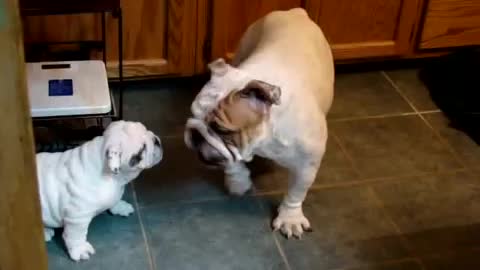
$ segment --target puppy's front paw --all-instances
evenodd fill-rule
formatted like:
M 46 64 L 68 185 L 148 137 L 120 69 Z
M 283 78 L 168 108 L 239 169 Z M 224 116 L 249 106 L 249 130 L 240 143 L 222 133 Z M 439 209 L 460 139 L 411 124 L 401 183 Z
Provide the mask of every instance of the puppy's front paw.
M 44 238 L 46 242 L 49 242 L 51 240 L 55 233 L 53 229 L 49 228 L 44 228 Z
M 283 205 L 279 206 L 279 212 L 278 216 L 274 219 L 273 224 L 273 230 L 279 230 L 289 239 L 292 235 L 300 239 L 304 231 L 311 231 L 310 223 L 304 215 L 301 207 L 290 208 Z
M 75 261 L 83 260 L 87 260 L 91 257 L 89 256 L 95 254 L 95 250 L 89 242 L 86 241 L 82 243 L 69 248 L 69 254 L 71 259 Z
M 110 209 L 110 212 L 115 215 L 126 216 L 124 217 L 128 216 L 134 212 L 134 208 L 131 204 L 126 202 L 127 201 L 120 200 L 117 204 Z

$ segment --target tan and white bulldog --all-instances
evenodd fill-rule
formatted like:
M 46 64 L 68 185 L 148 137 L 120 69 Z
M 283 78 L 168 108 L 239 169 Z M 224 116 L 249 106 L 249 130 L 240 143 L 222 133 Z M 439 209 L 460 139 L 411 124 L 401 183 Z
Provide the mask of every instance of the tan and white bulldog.
M 222 58 L 209 64 L 211 75 L 210 81 L 205 85 L 192 104 L 192 117 L 186 122 L 185 143 L 197 152 L 201 160 L 213 166 L 223 166 L 226 176 L 226 186 L 232 194 L 242 194 L 251 188 L 250 172 L 244 164 L 257 155 L 270 159 L 287 168 L 291 175 L 287 193 L 278 209 L 278 215 L 273 222 L 274 229 L 278 229 L 288 237 L 293 236 L 300 237 L 303 232 L 310 229 L 310 223 L 303 213 L 302 204 L 310 187 L 314 181 L 325 151 L 327 138 L 326 115 L 330 108 L 333 99 L 334 79 L 334 66 L 330 47 L 321 30 L 309 17 L 304 9 L 298 8 L 287 11 L 274 11 L 250 26 L 242 38 L 232 65 L 227 64 Z

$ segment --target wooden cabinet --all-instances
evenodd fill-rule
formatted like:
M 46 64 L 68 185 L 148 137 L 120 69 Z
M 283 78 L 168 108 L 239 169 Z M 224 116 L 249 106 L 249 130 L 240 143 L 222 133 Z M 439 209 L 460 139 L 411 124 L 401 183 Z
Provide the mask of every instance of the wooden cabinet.
M 399 55 L 409 50 L 411 43 L 422 1 L 418 0 L 400 1 L 370 0 L 363 0 L 360 4 L 352 5 L 352 0 L 308 0 L 304 1 L 296 0 L 255 0 L 251 1 L 243 0 L 213 0 L 211 11 L 211 54 L 209 60 L 219 57 L 229 58 L 233 55 L 237 42 L 250 23 L 272 10 L 284 10 L 300 6 L 306 9 L 313 20 L 319 24 L 332 46 L 333 52 L 336 59 L 348 59 Z
M 332 47 L 335 59 L 349 59 L 370 57 L 389 56 L 401 55 L 409 50 L 413 36 L 422 1 L 418 0 L 399 1 L 393 0 L 363 0 L 354 4 L 349 0 L 305 0 L 305 7 L 312 18 L 320 25 Z
M 196 23 L 197 1 L 189 0 L 122 0 L 122 6 L 124 22 L 124 72 L 126 77 L 134 77 L 148 75 L 193 75 L 195 64 L 195 43 L 196 37 L 194 29 Z M 65 16 L 50 16 L 28 17 L 24 19 L 24 34 L 26 42 L 92 40 L 101 38 L 101 15 L 73 15 Z M 109 75 L 114 76 L 118 65 L 117 58 L 118 53 L 116 25 L 117 21 L 107 15 L 107 55 Z
M 376 58 L 404 58 L 421 57 L 428 55 L 425 49 L 434 49 L 480 44 L 480 0 L 364 0 L 353 3 L 352 0 L 121 0 L 124 17 L 124 42 L 125 76 L 136 77 L 154 75 L 183 76 L 205 72 L 207 62 L 219 57 L 231 58 L 242 35 L 251 23 L 273 10 L 286 10 L 296 7 L 304 7 L 311 17 L 323 30 L 332 47 L 335 59 L 340 61 L 365 60 Z M 24 20 L 25 36 L 26 41 L 49 41 L 95 39 L 101 36 L 100 26 L 101 22 L 99 15 L 75 15 L 28 18 Z M 117 54 L 116 19 L 107 17 L 107 43 L 109 75 L 115 76 Z
M 211 10 L 211 49 L 210 60 L 221 57 L 231 58 L 235 51 L 238 42 L 242 35 L 249 25 L 259 18 L 274 10 L 287 10 L 296 7 L 301 6 L 301 0 L 226 0 L 213 0 Z
M 420 47 L 424 49 L 437 48 L 472 45 L 480 45 L 480 0 L 429 0 L 425 15 L 425 22 L 421 36 Z

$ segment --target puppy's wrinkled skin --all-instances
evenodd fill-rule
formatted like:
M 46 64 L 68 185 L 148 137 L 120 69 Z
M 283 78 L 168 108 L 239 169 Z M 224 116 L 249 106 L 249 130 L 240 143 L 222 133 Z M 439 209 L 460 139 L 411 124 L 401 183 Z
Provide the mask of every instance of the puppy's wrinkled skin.
M 159 138 L 141 124 L 136 122 L 117 121 L 110 124 L 102 135 L 76 148 L 60 153 L 40 153 L 36 156 L 38 176 L 45 240 L 49 241 L 54 235 L 53 228 L 64 227 L 63 236 L 70 258 L 76 261 L 89 259 L 95 252 L 94 248 L 87 240 L 88 227 L 93 217 L 106 210 L 116 215 L 127 216 L 134 212 L 133 206 L 121 199 L 126 185 L 138 176 L 142 170 L 150 168 L 160 162 L 163 156 L 163 152 Z
M 314 181 L 325 151 L 327 136 L 326 116 L 333 100 L 334 76 L 333 60 L 330 48 L 321 30 L 308 16 L 304 9 L 297 8 L 287 11 L 275 11 L 257 21 L 249 27 L 241 40 L 232 65 L 227 64 L 223 59 L 218 59 L 208 65 L 212 75 L 210 81 L 205 85 L 192 104 L 192 117 L 187 121 L 185 139 L 187 146 L 195 150 L 203 161 L 211 165 L 223 167 L 226 175 L 226 184 L 232 194 L 244 194 L 251 186 L 250 174 L 244 163 L 250 161 L 253 155 L 258 155 L 275 161 L 290 170 L 290 181 L 287 193 L 278 209 L 278 215 L 273 222 L 274 229 L 278 229 L 288 237 L 293 236 L 300 237 L 303 232 L 310 230 L 310 223 L 303 213 L 302 204 L 310 187 Z

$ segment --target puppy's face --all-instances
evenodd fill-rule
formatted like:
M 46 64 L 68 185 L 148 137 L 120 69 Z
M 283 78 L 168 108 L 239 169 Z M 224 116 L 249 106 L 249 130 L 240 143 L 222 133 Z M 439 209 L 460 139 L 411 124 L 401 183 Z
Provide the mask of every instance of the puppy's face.
M 214 166 L 221 166 L 230 161 L 236 161 L 239 155 L 241 156 L 245 149 L 260 135 L 262 128 L 262 124 L 266 122 L 269 118 L 272 105 L 280 103 L 280 89 L 275 86 L 259 80 L 249 79 L 242 87 L 231 89 L 227 95 L 222 99 L 218 103 L 205 117 L 203 120 L 205 127 L 203 131 L 197 128 L 186 129 L 189 134 L 189 144 L 198 154 L 200 159 L 209 165 Z M 215 70 L 210 67 L 212 71 L 212 76 L 215 76 Z
M 110 124 L 104 132 L 105 144 L 105 152 L 107 169 L 113 174 L 126 173 L 132 173 L 139 172 L 145 169 L 150 168 L 159 163 L 163 156 L 163 151 L 160 139 L 150 131 L 145 128 L 140 122 L 117 121 Z

